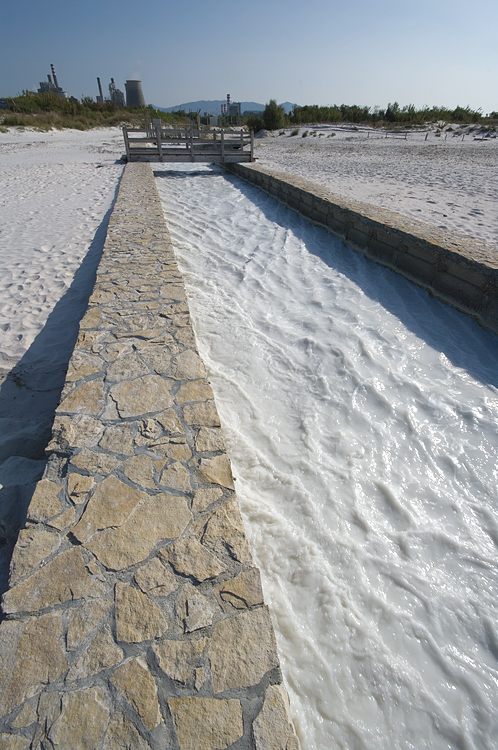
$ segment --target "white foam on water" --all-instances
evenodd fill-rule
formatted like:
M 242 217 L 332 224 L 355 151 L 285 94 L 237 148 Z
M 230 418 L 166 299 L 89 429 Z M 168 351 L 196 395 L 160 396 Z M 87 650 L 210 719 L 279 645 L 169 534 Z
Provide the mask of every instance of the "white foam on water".
M 211 167 L 161 165 L 157 182 L 180 265 L 184 273 L 200 352 L 208 368 L 225 434 L 244 518 L 276 629 L 282 665 L 303 750 L 495 748 L 498 744 L 498 516 L 497 501 L 498 339 L 464 315 L 439 302 L 398 275 L 371 262 L 256 189 Z

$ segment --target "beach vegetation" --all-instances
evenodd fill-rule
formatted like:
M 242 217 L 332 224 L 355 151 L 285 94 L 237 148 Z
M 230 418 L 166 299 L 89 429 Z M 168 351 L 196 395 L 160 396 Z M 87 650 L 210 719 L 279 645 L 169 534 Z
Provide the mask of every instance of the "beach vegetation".
M 251 130 L 256 133 L 264 129 L 265 126 L 262 118 L 258 115 L 249 115 L 246 119 L 246 124 L 247 128 L 251 131 Z
M 283 128 L 286 123 L 286 115 L 283 107 L 278 107 L 276 99 L 271 99 L 266 105 L 263 114 L 263 120 L 265 129 L 270 130 L 275 130 Z
M 299 134 L 299 128 L 295 128 L 291 131 L 290 136 L 298 136 Z
M 484 121 L 495 118 L 498 113 L 492 112 L 486 119 L 480 109 L 474 110 L 469 107 L 458 106 L 452 109 L 441 106 L 425 107 L 418 109 L 412 104 L 401 106 L 397 101 L 389 103 L 386 109 L 376 107 L 372 108 L 365 106 L 340 104 L 342 105 L 322 106 L 315 105 L 295 106 L 289 118 L 290 124 L 303 125 L 313 123 L 352 123 L 356 125 L 372 125 L 378 127 L 423 127 L 429 124 L 436 124 L 440 127 L 444 127 L 446 123 L 465 124 L 480 124 Z
M 69 128 L 80 130 L 86 130 L 97 127 L 112 127 L 126 124 L 132 126 L 143 127 L 154 119 L 160 119 L 163 124 L 184 124 L 186 120 L 185 113 L 166 113 L 150 107 L 120 107 L 112 102 L 97 103 L 90 97 L 84 97 L 80 100 L 72 97 L 66 99 L 49 92 L 38 94 L 28 92 L 21 97 L 5 98 L 6 108 L 1 110 L 0 119 L 0 127 L 28 127 L 41 131 Z

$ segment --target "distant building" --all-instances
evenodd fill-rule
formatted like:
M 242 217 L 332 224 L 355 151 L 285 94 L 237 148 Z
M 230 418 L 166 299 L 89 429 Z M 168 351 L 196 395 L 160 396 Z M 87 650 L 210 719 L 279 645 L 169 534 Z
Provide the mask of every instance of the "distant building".
M 230 94 L 227 94 L 227 100 L 226 104 L 221 104 L 221 112 L 222 116 L 236 117 L 240 117 L 241 113 L 241 102 L 231 102 L 231 98 Z
M 59 87 L 55 71 L 54 65 L 51 63 L 52 77 L 49 73 L 47 76 L 47 82 L 44 81 L 40 82 L 40 87 L 36 92 L 40 94 L 49 92 L 57 95 L 63 98 L 67 98 L 67 93 L 60 87 Z
M 111 78 L 111 82 L 109 85 L 109 89 L 110 101 L 114 103 L 118 106 L 125 106 L 125 98 L 124 93 L 120 90 L 116 88 L 113 77 Z
M 126 103 L 128 107 L 145 107 L 146 104 L 142 89 L 142 85 L 140 80 L 128 80 L 125 82 L 126 96 Z

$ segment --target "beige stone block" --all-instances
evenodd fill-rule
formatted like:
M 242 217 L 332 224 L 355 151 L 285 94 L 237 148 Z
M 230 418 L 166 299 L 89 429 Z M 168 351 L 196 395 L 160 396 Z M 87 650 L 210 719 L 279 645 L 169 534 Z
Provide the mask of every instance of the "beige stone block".
M 204 402 L 208 400 L 213 400 L 213 393 L 210 385 L 202 380 L 185 383 L 181 386 L 176 395 L 177 403 L 182 404 L 189 402 Z
M 157 375 L 148 375 L 131 381 L 121 382 L 111 388 L 111 396 L 116 403 L 119 414 L 121 418 L 133 417 L 161 411 L 173 405 L 173 398 L 170 392 L 170 383 Z
M 155 419 L 149 418 L 140 421 L 139 426 L 139 437 L 144 440 L 139 443 L 144 445 L 153 440 L 159 438 L 162 434 L 164 430 L 163 426 Z
M 194 496 L 192 510 L 194 514 L 200 513 L 205 510 L 214 502 L 220 499 L 223 495 L 223 491 L 218 487 L 211 487 L 213 488 L 201 489 L 196 491 Z
M 150 746 L 140 735 L 138 731 L 131 722 L 121 712 L 113 715 L 109 724 L 103 747 L 103 750 L 150 750 Z
M 193 537 L 180 538 L 174 543 L 160 549 L 158 553 L 159 557 L 165 561 L 170 563 L 176 572 L 186 576 L 190 576 L 201 582 L 215 577 L 228 568 L 214 555 L 205 548 Z
M 100 421 L 88 415 L 78 415 L 74 416 L 56 415 L 53 428 L 53 438 L 46 451 L 59 449 L 92 447 L 96 445 L 103 433 L 104 427 Z
M 118 527 L 123 524 L 139 504 L 147 499 L 147 495 L 123 483 L 114 476 L 110 476 L 98 484 L 80 520 L 73 529 L 73 533 L 79 541 L 84 542 L 90 539 L 95 532 L 111 527 Z
M 198 692 L 202 688 L 207 678 L 207 673 L 204 667 L 199 668 L 195 669 L 195 688 Z
M 243 735 L 243 728 L 242 711 L 240 701 L 235 699 L 223 700 L 195 697 L 169 699 L 168 704 L 172 715 L 180 750 L 223 750 L 231 745 Z
M 106 381 L 117 382 L 137 378 L 149 374 L 149 369 L 142 361 L 136 352 L 132 352 L 117 359 L 107 367 L 106 376 Z
M 172 409 L 168 409 L 156 415 L 156 419 L 163 428 L 163 430 L 173 435 L 185 435 L 185 430 L 176 412 Z
M 19 534 L 18 540 L 13 552 L 10 569 L 9 583 L 11 587 L 22 577 L 34 571 L 60 546 L 62 539 L 60 535 L 47 529 L 43 524 L 39 524 L 21 530 Z
M 196 439 L 196 447 L 198 452 L 209 452 L 224 451 L 225 449 L 221 430 L 217 428 L 213 428 L 201 427 Z
M 80 351 L 76 350 L 73 354 L 71 358 L 66 376 L 66 381 L 73 382 L 78 380 L 100 372 L 103 368 L 104 362 L 98 355 L 91 354 L 85 351 Z
M 62 645 L 62 622 L 60 613 L 51 613 L 30 619 L 27 623 L 16 621 L 4 621 L 0 627 L 0 659 L 2 666 L 2 678 L 0 682 L 0 715 L 7 713 L 36 694 L 48 684 L 59 677 L 68 667 Z
M 220 422 L 216 407 L 213 401 L 205 401 L 204 403 L 194 404 L 186 404 L 183 408 L 183 414 L 185 422 L 189 425 L 203 426 L 220 427 Z
M 153 558 L 151 561 L 137 570 L 134 576 L 136 582 L 143 592 L 151 595 L 160 596 L 167 596 L 177 589 L 179 585 L 179 581 L 157 558 Z
M 71 463 L 78 468 L 85 470 L 91 473 L 96 473 L 104 475 L 108 475 L 120 465 L 120 460 L 110 455 L 90 450 L 85 448 L 71 458 Z
M 92 600 L 84 602 L 75 608 L 71 608 L 68 613 L 68 624 L 66 640 L 68 650 L 75 650 L 82 644 L 85 639 L 100 623 L 107 614 L 111 605 L 111 601 L 103 600 Z
M 62 486 L 47 479 L 41 479 L 37 484 L 28 509 L 27 515 L 28 521 L 39 522 L 43 522 L 61 512 L 62 506 L 58 496 L 62 489 Z
M 86 547 L 94 553 L 100 562 L 108 568 L 114 570 L 123 569 L 142 561 L 147 557 L 158 542 L 164 539 L 173 539 L 178 537 L 185 529 L 192 517 L 185 498 L 162 494 L 158 495 L 147 496 L 147 500 L 138 508 L 120 528 L 110 528 L 95 534 L 93 538 L 85 543 Z
M 131 425 L 128 423 L 121 423 L 123 424 L 109 425 L 105 429 L 102 437 L 98 445 L 106 451 L 110 451 L 117 454 L 134 455 L 134 445 Z
M 45 728 L 49 728 L 57 719 L 60 715 L 62 710 L 62 697 L 60 693 L 56 692 L 42 692 L 39 697 L 37 708 L 38 724 L 38 728 L 35 733 L 35 737 L 37 736 L 42 727 Z
M 161 721 L 161 717 L 156 686 L 154 679 L 141 659 L 133 659 L 115 670 L 110 679 L 119 692 L 123 694 L 135 709 L 145 725 L 149 729 L 154 729 Z
M 300 750 L 300 744 L 295 733 L 291 717 L 287 693 L 283 685 L 270 685 L 266 690 L 263 707 L 253 723 L 253 734 L 256 750 Z
M 49 729 L 48 736 L 55 750 L 95 750 L 100 744 L 109 723 L 110 712 L 103 689 L 97 688 L 91 688 L 86 690 L 71 693 L 64 696 L 62 713 Z
M 202 628 L 208 627 L 212 624 L 215 613 L 214 608 L 209 599 L 199 593 L 191 586 L 187 587 L 182 607 L 181 600 L 177 603 L 177 610 L 183 614 L 184 631 L 189 633 Z
M 80 504 L 85 501 L 89 493 L 95 485 L 95 479 L 91 476 L 86 476 L 74 473 L 71 473 L 68 478 L 68 493 L 70 497 L 75 504 Z
M 65 510 L 64 512 L 47 522 L 49 526 L 50 526 L 60 531 L 66 529 L 74 523 L 76 515 L 75 509 L 76 508 L 72 507 Z
M 206 371 L 203 363 L 198 354 L 191 349 L 188 349 L 175 357 L 170 370 L 171 377 L 181 380 L 195 380 L 206 376 Z
M 162 345 L 151 345 L 140 349 L 140 354 L 144 361 L 159 374 L 163 374 L 167 372 L 171 362 L 171 352 Z
M 130 353 L 134 350 L 131 344 L 127 342 L 117 342 L 115 341 L 102 348 L 101 352 L 101 356 L 107 361 L 112 362 L 121 356 L 127 353 Z
M 80 329 L 84 330 L 96 328 L 100 325 L 102 317 L 100 308 L 96 307 L 89 307 L 87 311 L 80 322 Z
M 205 637 L 197 640 L 180 641 L 174 640 L 162 640 L 153 644 L 152 648 L 158 660 L 159 665 L 162 670 L 167 676 L 176 681 L 186 684 L 195 667 L 198 665 L 208 641 Z
M 160 483 L 162 485 L 169 488 L 182 491 L 187 492 L 192 490 L 190 479 L 191 475 L 189 470 L 184 467 L 180 462 L 175 461 L 164 468 L 161 474 Z
M 179 343 L 180 343 L 187 347 L 196 348 L 196 343 L 195 336 L 191 326 L 188 324 L 176 331 L 176 337 Z
M 222 454 L 211 458 L 201 459 L 199 466 L 196 472 L 196 480 L 200 482 L 208 482 L 218 484 L 230 489 L 234 489 L 233 479 L 229 460 L 226 454 Z
M 123 583 L 117 583 L 115 589 L 116 640 L 131 643 L 136 643 L 164 636 L 168 628 L 168 624 L 161 610 L 152 602 L 150 598 L 141 592 Z
M 96 288 L 92 294 L 90 298 L 90 303 L 98 305 L 99 304 L 105 304 L 112 301 L 116 300 L 116 295 L 111 291 Z
M 16 719 L 12 721 L 12 726 L 16 728 L 23 728 L 36 721 L 37 717 L 36 713 L 29 703 L 26 703 L 20 712 L 17 716 Z M 1 749 L 1 743 L 0 746 Z
M 153 451 L 154 453 L 163 457 L 160 461 L 154 461 L 156 466 L 159 470 L 165 465 L 165 459 L 171 459 L 183 462 L 187 461 L 192 457 L 192 453 L 184 437 L 167 437 L 165 436 L 154 441 L 149 444 L 149 449 Z
M 214 593 L 224 612 L 230 612 L 234 610 L 241 610 L 263 604 L 263 593 L 261 585 L 259 570 L 256 567 L 248 571 L 244 571 L 234 578 L 224 583 L 215 589 Z
M 25 737 L 20 735 L 15 735 L 1 732 L 0 735 L 0 750 L 30 750 L 31 745 L 31 741 Z
M 123 469 L 126 476 L 133 482 L 146 488 L 156 489 L 156 485 L 154 480 L 154 476 L 156 471 L 156 466 L 150 457 L 144 454 L 140 454 L 132 457 L 125 461 Z
M 161 287 L 160 292 L 161 296 L 165 299 L 176 300 L 185 300 L 185 292 L 182 285 L 167 284 Z
M 3 601 L 3 608 L 5 613 L 9 614 L 17 612 L 32 612 L 64 602 L 82 598 L 101 598 L 105 590 L 102 584 L 90 578 L 84 564 L 80 548 L 75 547 L 62 553 L 24 581 L 16 585 L 4 594 Z
M 84 383 L 72 391 L 63 399 L 58 408 L 58 413 L 64 412 L 75 414 L 99 415 L 104 406 L 103 383 L 101 379 L 98 378 Z
M 238 614 L 220 621 L 215 626 L 209 649 L 209 658 L 215 694 L 231 689 L 257 685 L 268 671 L 279 666 L 274 633 L 269 613 L 266 607 L 260 608 Z
M 232 557 L 242 563 L 250 564 L 252 559 L 237 501 L 234 496 L 230 501 L 216 509 L 210 517 L 207 523 L 201 540 L 204 545 L 220 557 L 228 550 Z
M 124 656 L 124 652 L 116 644 L 109 629 L 105 628 L 103 632 L 97 634 L 86 650 L 75 662 L 69 671 L 66 680 L 69 683 L 76 680 L 85 678 L 89 676 L 111 667 L 120 662 Z

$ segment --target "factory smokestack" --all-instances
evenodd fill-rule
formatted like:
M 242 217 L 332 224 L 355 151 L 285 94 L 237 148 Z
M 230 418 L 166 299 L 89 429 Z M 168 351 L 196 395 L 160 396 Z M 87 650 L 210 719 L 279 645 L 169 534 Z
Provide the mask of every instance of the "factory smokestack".
M 99 103 L 103 104 L 104 103 L 103 90 L 102 92 L 101 82 L 99 77 L 97 77 L 97 81 L 100 94 L 99 100 L 100 99 Z
M 128 80 L 125 82 L 126 96 L 126 102 L 127 106 L 132 107 L 142 107 L 146 106 L 145 99 L 142 90 L 142 85 L 140 80 Z
M 53 80 L 56 88 L 58 89 L 59 87 L 55 71 L 54 65 L 52 64 L 51 63 L 51 68 L 52 72 Z

